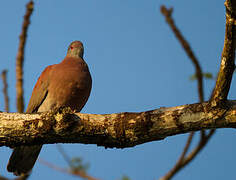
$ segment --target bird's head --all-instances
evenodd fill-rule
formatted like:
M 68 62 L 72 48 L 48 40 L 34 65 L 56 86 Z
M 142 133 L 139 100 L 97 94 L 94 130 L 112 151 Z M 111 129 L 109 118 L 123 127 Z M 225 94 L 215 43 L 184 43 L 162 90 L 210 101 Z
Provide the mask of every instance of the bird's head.
M 79 58 L 77 57 L 83 58 L 84 50 L 82 42 L 78 41 L 74 41 L 69 45 L 67 53 L 67 57 L 72 57 Z

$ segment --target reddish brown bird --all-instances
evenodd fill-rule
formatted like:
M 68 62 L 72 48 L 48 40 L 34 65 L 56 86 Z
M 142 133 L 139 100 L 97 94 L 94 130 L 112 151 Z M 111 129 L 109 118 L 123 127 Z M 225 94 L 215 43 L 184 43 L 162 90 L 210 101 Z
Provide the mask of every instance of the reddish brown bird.
M 33 90 L 26 112 L 27 113 L 43 112 L 48 111 L 54 108 L 69 107 L 73 110 L 79 111 L 83 108 L 89 97 L 92 85 L 92 81 L 89 69 L 86 63 L 83 59 L 83 55 L 84 51 L 83 44 L 79 41 L 73 41 L 68 48 L 67 55 L 61 63 L 49 66 L 44 70 L 38 79 L 36 84 Z M 12 172 L 16 175 L 20 175 L 29 173 L 33 167 L 43 145 L 35 145 L 33 146 L 22 146 L 15 148 L 9 160 L 7 168 L 9 172 Z

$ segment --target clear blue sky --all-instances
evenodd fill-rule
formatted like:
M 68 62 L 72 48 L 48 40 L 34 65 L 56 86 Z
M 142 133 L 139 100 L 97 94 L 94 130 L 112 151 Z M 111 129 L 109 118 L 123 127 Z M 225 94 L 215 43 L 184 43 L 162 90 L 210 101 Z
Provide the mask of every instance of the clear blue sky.
M 220 64 L 220 57 L 223 46 L 225 17 L 224 1 L 201 0 L 197 1 L 181 0 L 175 1 L 171 0 L 165 1 L 150 0 L 146 1 L 137 0 L 95 1 L 73 0 L 35 1 L 35 9 L 31 18 L 32 22 L 29 28 L 25 57 L 24 74 L 25 102 L 28 103 L 33 87 L 38 77 L 46 66 L 60 62 L 65 57 L 67 46 L 74 40 L 81 40 L 85 47 L 85 59 L 89 66 L 93 79 L 93 89 L 87 105 L 83 109 L 83 113 L 111 113 L 129 111 L 134 112 L 150 110 L 165 106 L 166 107 L 198 102 L 196 83 L 188 79 L 194 72 L 193 66 L 171 31 L 159 9 L 162 4 L 175 7 L 173 16 L 177 24 L 191 45 L 205 72 L 210 72 L 216 75 Z M 157 179 L 168 171 L 173 165 L 181 152 L 186 140 L 187 135 L 177 135 L 158 142 L 152 142 L 126 149 L 106 149 L 92 145 L 74 144 L 62 145 L 71 157 L 78 156 L 90 163 L 89 173 L 95 177 L 105 180 L 117 180 L 125 174 L 133 180 L 150 180 Z M 229 129 L 220 129 L 207 146 L 191 164 L 176 176 L 174 180 L 225 179 L 235 179 L 235 130 Z M 0 34 L 1 69 L 9 69 L 8 75 L 11 111 L 16 111 L 15 104 L 15 61 L 25 8 L 26 0 L 1 2 L 0 20 L 1 25 Z M 43 179 L 75 179 L 75 177 L 52 170 L 37 162 L 31 177 L 32 180 Z M 54 145 L 45 145 L 39 157 L 62 167 L 67 167 L 65 162 Z M 1 158 L 0 169 L 0 174 L 11 177 L 6 171 L 6 164 L 11 152 L 9 148 L 3 147 L 0 151 Z M 208 97 L 215 82 L 211 80 L 204 80 L 206 98 Z M 230 94 L 230 99 L 236 99 L 235 79 L 233 79 Z M 0 111 L 4 108 L 2 93 L 0 93 Z

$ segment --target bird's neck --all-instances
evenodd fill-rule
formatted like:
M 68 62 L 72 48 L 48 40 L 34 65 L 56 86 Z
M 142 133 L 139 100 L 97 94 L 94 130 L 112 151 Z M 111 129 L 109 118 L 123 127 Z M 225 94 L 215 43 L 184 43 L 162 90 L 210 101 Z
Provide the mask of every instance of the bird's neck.
M 67 55 L 65 56 L 75 58 L 79 58 L 83 59 L 83 50 L 79 50 L 81 51 L 68 51 Z
M 83 58 L 76 56 L 72 57 L 74 56 L 66 56 L 63 61 L 63 63 L 70 63 L 68 64 L 73 63 L 75 63 L 80 62 L 78 63 L 84 62 Z

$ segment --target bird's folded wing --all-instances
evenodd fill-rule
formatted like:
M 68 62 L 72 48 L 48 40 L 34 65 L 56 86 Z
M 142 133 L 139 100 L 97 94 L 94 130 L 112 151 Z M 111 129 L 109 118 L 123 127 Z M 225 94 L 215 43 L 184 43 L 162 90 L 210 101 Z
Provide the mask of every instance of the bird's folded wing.
M 29 103 L 27 107 L 26 113 L 30 113 L 37 112 L 38 109 L 43 102 L 47 96 L 48 92 L 48 88 L 50 80 L 50 75 L 52 71 L 54 65 L 50 65 L 52 66 L 48 66 L 42 73 L 38 79 L 36 84 L 33 90 Z

